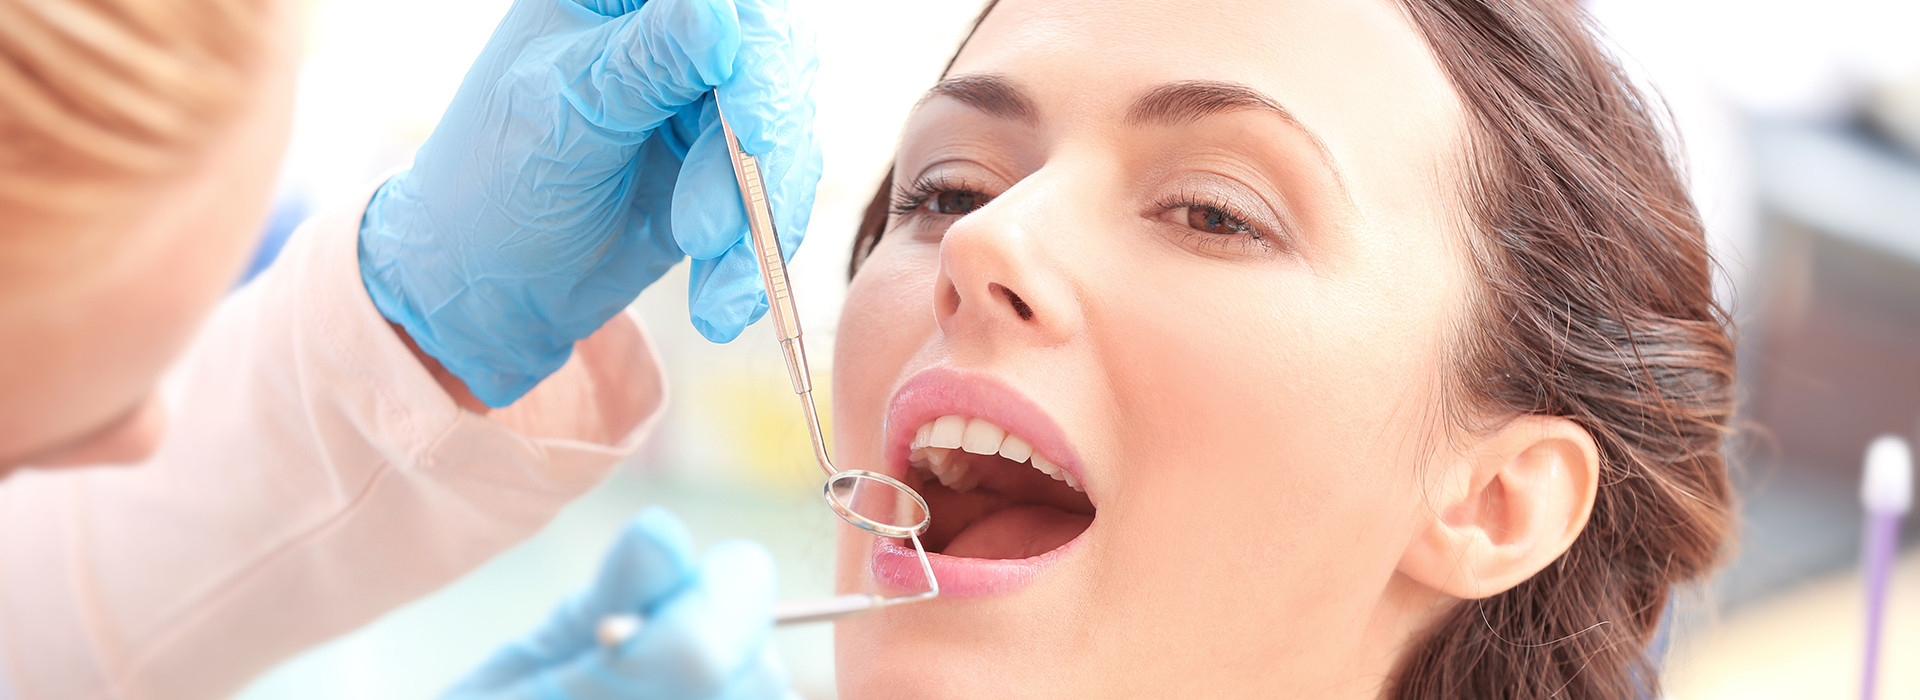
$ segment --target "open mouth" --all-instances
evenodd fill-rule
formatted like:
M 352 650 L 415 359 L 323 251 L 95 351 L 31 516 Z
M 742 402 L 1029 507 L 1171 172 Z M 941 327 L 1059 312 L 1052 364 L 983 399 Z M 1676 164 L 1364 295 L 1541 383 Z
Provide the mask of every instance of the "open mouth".
M 1034 450 L 1029 441 L 983 419 L 948 414 L 919 426 L 910 446 L 906 482 L 920 492 L 928 503 L 932 521 L 922 541 L 928 552 L 963 558 L 1008 560 L 1029 558 L 1050 552 L 1075 539 L 1091 525 L 1096 511 L 1076 474 Z

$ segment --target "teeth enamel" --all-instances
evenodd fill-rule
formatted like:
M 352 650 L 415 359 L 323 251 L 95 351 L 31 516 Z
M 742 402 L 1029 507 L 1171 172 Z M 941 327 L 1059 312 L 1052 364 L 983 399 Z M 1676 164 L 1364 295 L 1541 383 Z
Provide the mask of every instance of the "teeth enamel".
M 942 484 L 950 488 L 957 490 L 956 485 L 962 477 L 964 477 L 965 468 L 948 468 L 944 469 L 936 469 L 935 474 Z
M 997 453 L 1007 433 L 999 427 L 981 419 L 973 419 L 967 423 L 962 438 L 961 448 L 970 454 L 989 455 Z
M 963 417 L 955 415 L 949 415 L 940 418 L 933 422 L 929 436 L 929 446 L 950 449 L 956 449 L 962 447 L 964 434 L 968 421 Z
M 1017 463 L 1025 463 L 1033 454 L 1032 447 L 1018 437 L 1008 434 L 1000 444 L 998 453 L 1004 458 Z
M 946 487 L 962 492 L 970 491 L 978 485 L 980 478 L 971 472 L 970 463 L 953 457 L 953 449 L 977 455 L 997 455 L 1016 463 L 1029 463 L 1033 468 L 1078 491 L 1084 491 L 1078 477 L 1035 452 L 1030 444 L 988 421 L 949 414 L 918 427 L 910 446 L 909 463 L 915 468 L 932 474 Z

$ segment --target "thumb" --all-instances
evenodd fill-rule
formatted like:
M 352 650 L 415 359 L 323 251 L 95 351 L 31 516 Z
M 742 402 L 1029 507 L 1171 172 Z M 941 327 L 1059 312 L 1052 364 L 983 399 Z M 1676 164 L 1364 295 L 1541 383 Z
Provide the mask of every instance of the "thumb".
M 718 696 L 733 686 L 757 678 L 771 630 L 775 575 L 771 556 L 758 544 L 741 540 L 716 543 L 702 560 L 693 586 L 666 601 L 650 616 L 638 634 L 617 649 L 585 657 L 545 679 L 545 683 L 565 697 L 681 698 Z
M 539 630 L 502 648 L 447 694 L 446 700 L 492 696 L 506 688 L 542 685 L 550 673 L 564 674 L 595 658 L 596 646 L 594 630 L 600 619 L 615 613 L 648 613 L 688 587 L 695 577 L 690 536 L 685 525 L 664 508 L 652 507 L 630 520 L 607 555 L 592 587 L 565 602 Z
M 581 600 L 580 613 L 590 616 L 588 622 L 595 624 L 601 616 L 622 613 L 647 613 L 687 585 L 694 574 L 692 539 L 685 524 L 665 508 L 655 506 L 647 509 L 630 520 L 606 556 L 594 583 Z

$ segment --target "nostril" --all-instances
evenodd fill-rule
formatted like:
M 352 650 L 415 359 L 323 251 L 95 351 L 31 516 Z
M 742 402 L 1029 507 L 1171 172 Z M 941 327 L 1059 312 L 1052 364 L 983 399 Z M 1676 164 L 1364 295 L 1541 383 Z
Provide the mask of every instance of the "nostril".
M 961 304 L 961 298 L 958 288 L 950 283 L 945 283 L 939 291 L 936 303 L 936 310 L 942 317 L 949 316 L 957 313 Z
M 1025 302 L 1011 289 L 997 283 L 990 284 L 994 291 L 1006 297 L 1010 304 L 1022 320 L 1033 320 L 1034 313 L 1029 305 Z

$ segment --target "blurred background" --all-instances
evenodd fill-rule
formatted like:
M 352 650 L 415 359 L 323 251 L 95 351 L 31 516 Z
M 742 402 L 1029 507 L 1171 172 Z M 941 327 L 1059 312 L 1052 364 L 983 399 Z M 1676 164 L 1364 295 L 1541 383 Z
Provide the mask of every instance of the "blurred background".
M 1892 432 L 1920 441 L 1920 3 L 1913 0 L 1595 0 L 1587 3 L 1630 71 L 1661 98 L 1672 115 L 1721 268 L 1718 291 L 1740 326 L 1743 426 L 1735 445 L 1745 525 L 1741 550 L 1711 588 L 1684 596 L 1665 665 L 1673 700 L 1836 697 L 1857 692 L 1863 603 L 1857 574 L 1862 525 L 1858 486 L 1862 455 L 1871 437 Z M 246 700 L 433 697 L 497 646 L 537 625 L 563 596 L 587 581 L 621 522 L 646 504 L 666 504 L 686 519 L 701 542 L 741 536 L 765 543 L 778 558 L 784 598 L 829 594 L 833 517 L 818 500 L 818 481 L 780 359 L 764 322 L 730 345 L 708 344 L 686 322 L 684 265 L 636 302 L 666 361 L 674 398 L 650 446 L 534 538 L 446 589 L 280 667 L 244 692 Z M 340 204 L 407 159 L 433 126 L 510 0 L 308 0 L 307 47 L 291 151 L 256 267 L 266 266 L 291 228 L 316 210 Z M 816 385 L 826 386 L 852 231 L 889 158 L 900 125 L 919 93 L 932 83 L 980 4 L 974 0 L 791 0 L 819 36 L 818 131 L 827 163 L 807 242 L 790 265 L 815 361 Z M 1920 560 L 1911 548 L 1894 578 L 1882 697 L 1920 697 Z M 776 633 L 798 690 L 808 698 L 833 698 L 831 627 L 816 625 Z M 1905 541 L 1920 544 L 1920 518 L 1910 518 Z

